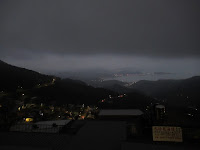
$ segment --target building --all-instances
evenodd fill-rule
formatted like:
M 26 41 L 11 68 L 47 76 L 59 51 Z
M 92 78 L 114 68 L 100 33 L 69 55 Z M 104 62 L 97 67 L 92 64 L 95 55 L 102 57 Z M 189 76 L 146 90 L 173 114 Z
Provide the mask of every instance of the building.
M 70 124 L 71 120 L 54 120 L 52 121 L 42 121 L 34 123 L 30 123 L 16 124 L 12 126 L 11 125 L 10 131 L 19 132 L 35 132 L 39 133 L 37 132 L 44 133 L 58 133 L 65 127 Z
M 65 133 L 48 132 L 44 133 L 40 132 L 39 133 L 33 132 L 0 132 L 0 136 L 3 137 L 0 141 L 0 150 L 14 150 L 12 149 L 19 150 L 78 150 L 82 149 L 93 150 L 133 150 L 131 149 L 140 150 L 144 150 L 149 149 L 151 150 L 156 149 L 173 150 L 177 149 L 194 150 L 198 150 L 200 145 L 198 140 L 196 143 L 182 143 L 176 144 L 172 143 L 163 143 L 153 142 L 151 132 L 150 136 L 145 136 L 137 138 L 128 139 L 126 135 L 127 125 L 127 121 L 123 121 L 93 120 L 75 120 L 68 123 L 63 121 L 56 122 L 54 121 L 46 121 L 38 123 L 38 125 L 51 125 L 57 123 L 56 125 L 63 125 L 63 123 L 67 125 L 71 123 L 71 129 L 76 128 L 77 130 L 75 133 L 71 134 L 64 132 Z
M 134 118 L 137 118 L 142 116 L 143 114 L 143 112 L 141 110 L 137 109 L 102 109 L 104 110 L 100 110 L 98 117 L 99 115 L 99 119 L 107 120 L 105 119 L 112 120 L 116 120 L 114 119 L 126 121 L 131 120 Z
M 97 150 L 101 150 L 120 149 L 121 142 L 126 141 L 126 123 L 123 121 L 104 121 L 98 120 L 96 121 L 92 120 L 88 121 L 82 120 L 77 120 L 72 123 L 72 127 L 78 128 L 78 130 L 75 134 L 61 133 L 63 134 L 57 133 L 43 133 L 39 132 L 39 133 L 33 132 L 35 133 L 23 132 L 0 132 L 0 136 L 4 138 L 0 142 L 0 149 L 11 150 L 11 149 L 30 150 L 78 150 L 82 149 L 93 150 L 93 149 Z M 37 125 L 49 125 L 55 122 L 49 121 L 47 122 L 41 122 Z M 63 125 L 63 121 L 56 123 L 59 125 Z
M 127 135 L 131 137 L 132 136 L 137 136 L 141 135 L 144 127 L 144 120 L 143 115 L 144 113 L 139 109 L 102 109 L 104 110 L 100 110 L 98 117 L 100 120 L 104 120 L 121 121 L 125 121 L 126 123 L 127 131 Z
M 160 122 L 161 124 L 165 119 L 166 113 L 165 106 L 163 105 L 159 105 L 161 104 L 155 106 L 155 117 L 156 121 Z
M 69 149 L 78 150 L 82 149 L 93 150 L 109 150 L 120 149 L 121 143 L 121 142 L 126 140 L 126 123 L 123 121 L 104 121 L 101 120 L 97 121 L 87 121 L 85 125 L 81 128 L 80 129 L 76 136 L 73 137 L 75 138 L 72 138 L 71 144 Z

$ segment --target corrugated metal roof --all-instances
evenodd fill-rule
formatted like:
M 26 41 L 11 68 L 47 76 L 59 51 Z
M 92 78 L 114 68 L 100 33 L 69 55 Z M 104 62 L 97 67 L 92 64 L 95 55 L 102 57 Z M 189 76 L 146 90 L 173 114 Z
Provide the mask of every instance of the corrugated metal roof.
M 104 109 L 106 110 L 101 110 L 99 114 L 99 116 L 138 116 L 143 114 L 143 112 L 141 110 L 137 109 Z

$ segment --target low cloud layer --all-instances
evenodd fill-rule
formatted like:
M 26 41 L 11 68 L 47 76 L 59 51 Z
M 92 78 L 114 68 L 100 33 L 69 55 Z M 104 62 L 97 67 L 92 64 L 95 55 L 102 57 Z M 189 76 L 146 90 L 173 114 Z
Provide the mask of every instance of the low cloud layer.
M 131 71 L 157 72 L 184 73 L 191 73 L 191 75 L 200 75 L 200 70 L 199 68 L 200 64 L 200 60 L 197 58 L 169 58 L 147 57 L 142 57 L 129 55 L 99 54 L 93 55 L 95 54 L 85 55 L 72 55 L 66 54 L 60 55 L 53 53 L 39 53 L 41 54 L 30 52 L 18 51 L 18 54 L 9 55 L 2 57 L 0 55 L 0 59 L 1 59 L 11 64 L 45 73 L 53 73 L 73 71 L 77 72 L 78 71 L 83 71 L 88 72 L 89 75 L 91 71 L 113 71 L 122 69 L 123 70 L 125 69 Z

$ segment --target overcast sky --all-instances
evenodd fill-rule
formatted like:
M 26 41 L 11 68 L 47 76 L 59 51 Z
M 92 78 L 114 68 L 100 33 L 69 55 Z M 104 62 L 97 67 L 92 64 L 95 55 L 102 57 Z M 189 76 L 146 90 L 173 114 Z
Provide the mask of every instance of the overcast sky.
M 200 56 L 200 0 L 0 0 L 0 59 L 28 68 L 36 70 L 47 70 L 58 71 L 91 67 L 110 68 L 127 67 L 131 66 L 146 69 L 152 69 L 157 70 L 161 69 L 172 70 L 189 71 L 200 72 L 199 68 L 200 64 L 199 60 Z

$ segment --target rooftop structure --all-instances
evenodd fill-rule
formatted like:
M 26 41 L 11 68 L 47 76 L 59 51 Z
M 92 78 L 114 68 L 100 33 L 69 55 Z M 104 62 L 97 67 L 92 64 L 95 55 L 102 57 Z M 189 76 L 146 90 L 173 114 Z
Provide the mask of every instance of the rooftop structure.
M 86 149 L 89 150 L 95 149 L 96 150 L 105 150 L 120 149 L 121 143 L 121 142 L 126 140 L 126 123 L 122 121 L 88 121 L 80 130 L 77 134 L 72 140 L 70 149 L 71 148 L 74 150 Z
M 73 127 L 79 128 L 75 134 L 70 134 L 66 133 L 62 134 L 52 134 L 36 133 L 18 132 L 20 133 L 14 132 L 0 132 L 0 136 L 3 137 L 0 141 L 0 149 L 11 150 L 11 149 L 20 150 L 63 150 L 78 150 L 82 149 L 93 150 L 93 149 L 98 150 L 130 150 L 134 149 L 139 150 L 147 149 L 151 150 L 155 149 L 172 150 L 178 149 L 195 150 L 199 150 L 199 140 L 194 143 L 183 143 L 176 144 L 167 142 L 168 143 L 160 142 L 162 143 L 156 142 L 155 144 L 151 137 L 152 133 L 148 131 L 148 135 L 144 135 L 137 138 L 135 137 L 131 139 L 127 137 L 127 130 L 125 121 L 112 121 L 92 120 L 88 121 L 88 120 L 77 120 L 71 123 Z M 196 129 L 188 130 L 191 134 L 191 131 L 197 133 L 198 131 Z M 182 131 L 187 131 L 185 129 Z
M 10 129 L 10 131 L 19 132 L 33 132 L 50 133 L 57 133 L 66 125 L 70 122 L 72 121 L 70 120 L 56 120 L 52 121 L 44 121 L 33 123 L 29 123 L 19 124 L 13 125 Z
M 164 109 L 165 109 L 165 106 L 163 105 L 156 105 L 155 108 Z
M 126 122 L 127 136 L 136 136 L 142 134 L 143 126 L 144 128 L 143 119 L 143 112 L 141 110 L 137 109 L 104 109 L 106 110 L 101 110 L 99 114 L 99 119 L 101 120 L 118 121 L 124 121 Z
M 71 120 L 54 120 L 52 121 L 43 121 L 37 122 L 34 124 L 39 125 L 51 125 L 55 124 L 59 126 L 63 126 L 68 124 Z
M 139 116 L 143 114 L 143 112 L 141 110 L 137 109 L 115 109 L 117 110 L 113 109 L 104 109 L 106 110 L 101 110 L 99 114 L 99 116 Z

